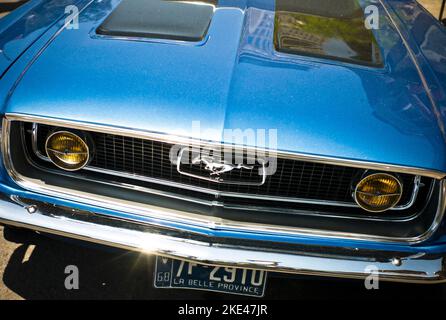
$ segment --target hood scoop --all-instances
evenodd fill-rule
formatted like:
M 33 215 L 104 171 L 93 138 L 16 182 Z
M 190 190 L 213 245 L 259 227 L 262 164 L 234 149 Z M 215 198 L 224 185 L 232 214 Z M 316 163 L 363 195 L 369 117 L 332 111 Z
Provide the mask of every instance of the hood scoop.
M 293 54 L 304 55 L 377 67 L 383 67 L 382 55 L 380 49 L 372 31 L 366 28 L 364 11 L 357 0 L 302 0 L 298 1 L 292 0 L 276 0 L 274 39 L 274 44 L 277 51 Z
M 96 30 L 97 34 L 111 36 L 143 38 L 153 38 L 186 41 L 201 41 L 205 36 L 209 27 L 218 0 L 203 0 L 199 1 L 193 0 L 184 1 L 172 0 L 123 0 L 117 7 Z

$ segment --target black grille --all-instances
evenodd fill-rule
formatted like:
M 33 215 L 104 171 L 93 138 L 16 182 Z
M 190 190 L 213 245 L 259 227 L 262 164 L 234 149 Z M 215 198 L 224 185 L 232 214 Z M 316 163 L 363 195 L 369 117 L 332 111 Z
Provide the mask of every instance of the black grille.
M 169 154 L 172 144 L 157 141 L 93 132 L 89 132 L 95 144 L 95 153 L 90 166 L 129 174 L 129 178 L 134 175 L 165 180 L 202 188 L 218 191 L 281 197 L 346 202 L 353 203 L 351 185 L 355 181 L 363 174 L 364 169 L 278 158 L 277 163 L 277 170 L 275 174 L 267 177 L 265 184 L 260 186 L 249 186 L 237 184 L 221 184 L 180 174 L 170 160 Z M 254 170 L 240 169 L 226 174 L 225 179 L 232 180 L 249 181 L 253 179 L 252 175 Z M 399 204 L 408 203 L 413 187 L 413 176 L 402 174 L 399 176 L 403 180 L 405 192 Z M 38 149 L 43 151 L 46 137 L 51 128 L 40 124 L 37 142 Z M 207 172 L 203 172 L 203 167 L 189 166 L 188 171 L 206 176 Z

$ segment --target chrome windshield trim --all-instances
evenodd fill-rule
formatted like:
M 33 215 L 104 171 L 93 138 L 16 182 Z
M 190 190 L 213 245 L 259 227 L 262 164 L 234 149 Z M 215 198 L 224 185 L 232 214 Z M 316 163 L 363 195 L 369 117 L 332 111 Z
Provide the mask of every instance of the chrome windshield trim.
M 221 146 L 220 142 L 202 140 L 188 137 L 172 135 L 147 131 L 143 131 L 121 127 L 109 126 L 100 124 L 74 121 L 30 115 L 11 113 L 6 113 L 5 118 L 9 121 L 15 121 L 36 122 L 48 125 L 67 126 L 73 129 L 94 131 L 111 134 L 117 134 L 130 137 L 155 140 L 167 143 L 207 147 L 214 147 Z M 282 151 L 271 150 L 247 146 L 233 145 L 232 147 L 254 152 L 258 151 L 266 154 L 271 153 L 281 158 L 298 160 L 335 165 L 366 169 L 372 169 L 390 172 L 404 173 L 423 176 L 437 179 L 441 179 L 445 177 L 446 173 L 434 170 L 422 168 L 402 166 L 391 164 L 380 163 L 349 159 L 335 158 L 324 156 Z
M 78 203 L 82 203 L 125 213 L 154 218 L 163 221 L 169 221 L 191 226 L 213 229 L 242 232 L 257 232 L 285 236 L 303 236 L 320 238 L 345 239 L 363 241 L 376 241 L 385 243 L 406 244 L 414 244 L 422 242 L 431 237 L 439 227 L 443 217 L 446 206 L 446 181 L 441 179 L 437 211 L 430 227 L 422 234 L 412 237 L 392 237 L 346 232 L 339 232 L 316 229 L 310 229 L 297 227 L 279 226 L 256 223 L 252 223 L 229 220 L 211 216 L 205 216 L 194 213 L 163 208 L 104 196 L 65 188 L 47 185 L 42 181 L 26 177 L 17 172 L 14 168 L 9 150 L 10 146 L 10 123 L 13 118 L 3 118 L 2 135 L 2 155 L 5 168 L 12 181 L 24 189 L 63 200 L 68 200 Z M 24 120 L 20 117 L 15 117 L 16 120 Z
M 95 167 L 87 164 L 83 169 L 95 172 L 143 181 L 178 188 L 204 193 L 218 197 L 224 197 L 241 198 L 294 203 L 298 203 L 316 205 L 332 206 L 358 208 L 360 207 L 353 201 L 349 202 L 310 199 L 293 197 L 287 197 L 264 195 L 241 193 L 218 191 L 211 189 L 189 185 L 181 183 L 134 174 Z M 421 176 L 418 175 L 414 177 L 414 184 L 411 196 L 409 200 L 406 204 L 402 204 L 390 209 L 391 210 L 404 210 L 410 208 L 415 202 L 419 191 Z M 37 145 L 38 129 L 38 124 L 43 122 L 32 122 L 32 129 L 31 137 L 32 145 L 32 150 L 37 157 L 44 161 L 51 162 L 48 158 L 40 152 Z M 48 125 L 58 126 L 58 123 L 53 123 Z M 261 184 L 265 183 L 265 175 Z M 82 129 L 86 130 L 86 126 Z M 193 197 L 187 197 L 191 199 Z

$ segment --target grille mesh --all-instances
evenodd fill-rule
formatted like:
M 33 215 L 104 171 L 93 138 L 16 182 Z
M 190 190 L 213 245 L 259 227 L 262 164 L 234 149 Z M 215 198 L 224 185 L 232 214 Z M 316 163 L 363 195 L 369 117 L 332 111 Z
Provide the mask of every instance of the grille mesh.
M 93 132 L 89 132 L 95 144 L 95 153 L 90 166 L 119 172 L 134 175 L 171 181 L 195 187 L 205 188 L 218 191 L 281 197 L 331 201 L 336 201 L 353 203 L 351 185 L 352 181 L 362 175 L 363 169 L 279 158 L 277 162 L 277 170 L 275 174 L 267 177 L 265 184 L 261 186 L 246 186 L 238 184 L 221 184 L 180 174 L 170 160 L 169 155 L 172 144 L 157 141 Z M 253 179 L 252 175 L 254 170 L 239 169 L 226 174 L 225 178 L 231 180 L 249 181 Z M 413 185 L 413 176 L 402 174 L 405 192 L 399 204 L 408 203 Z M 45 125 L 39 125 L 37 144 L 38 149 L 43 151 L 46 137 L 52 129 Z M 190 165 L 188 170 L 204 176 L 208 173 L 204 170 L 204 166 L 199 167 Z

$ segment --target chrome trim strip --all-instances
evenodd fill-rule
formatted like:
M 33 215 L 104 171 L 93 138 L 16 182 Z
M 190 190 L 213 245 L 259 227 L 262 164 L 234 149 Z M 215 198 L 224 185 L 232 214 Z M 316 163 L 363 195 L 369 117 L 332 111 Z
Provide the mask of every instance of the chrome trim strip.
M 5 118 L 10 121 L 38 122 L 43 124 L 52 125 L 67 126 L 73 129 L 86 130 L 119 135 L 144 139 L 150 139 L 175 144 L 200 146 L 212 148 L 222 145 L 218 142 L 201 140 L 192 138 L 138 130 L 121 127 L 114 127 L 99 124 L 66 120 L 14 113 L 6 113 Z M 440 179 L 445 177 L 446 173 L 434 170 L 381 163 L 370 162 L 357 160 L 335 158 L 324 156 L 314 155 L 272 150 L 265 149 L 247 146 L 234 145 L 233 147 L 253 152 L 262 152 L 266 154 L 271 153 L 279 157 L 284 158 L 321 163 L 367 169 L 373 169 L 385 171 L 404 173 Z
M 363 279 L 370 275 L 367 271 L 367 266 L 374 265 L 380 280 L 389 281 L 417 283 L 445 283 L 445 254 L 432 254 L 422 251 L 409 253 L 374 250 L 372 256 L 362 249 L 339 253 L 333 247 L 320 248 L 317 252 L 307 253 L 310 246 L 302 245 L 299 252 L 263 249 L 252 245 L 238 246 L 222 243 L 208 242 L 193 235 L 187 238 L 170 235 L 148 226 L 136 228 L 134 224 L 126 224 L 122 221 L 108 219 L 97 215 L 93 212 L 74 210 L 25 199 L 10 198 L 5 200 L 5 195 L 1 193 L 0 204 L 0 222 L 43 232 L 118 248 L 190 261 L 209 265 L 259 269 L 272 272 L 357 279 Z M 36 209 L 32 215 L 26 209 L 31 206 Z M 391 262 L 396 258 L 401 261 L 401 265 L 396 265 Z
M 184 184 L 172 181 L 163 180 L 130 173 L 100 168 L 88 165 L 82 169 L 95 172 L 143 181 L 151 183 L 161 184 L 167 186 L 205 193 L 219 197 L 224 197 L 243 198 L 270 201 L 297 203 L 345 207 L 359 208 L 356 202 L 348 202 L 324 200 L 316 200 L 310 199 L 275 196 L 252 194 L 236 193 L 232 192 L 218 191 L 201 187 Z M 390 210 L 404 210 L 410 208 L 414 203 L 417 197 L 420 185 L 421 176 L 415 176 L 414 181 L 414 186 L 411 197 L 408 203 L 391 208 Z M 37 145 L 38 123 L 32 122 L 32 149 L 38 158 L 44 161 L 50 162 L 51 161 L 38 150 Z M 264 184 L 266 178 L 263 174 L 262 184 Z M 53 127 L 59 125 L 53 123 Z M 211 179 L 204 179 L 206 180 L 215 181 Z M 191 174 L 183 173 L 187 175 Z M 197 177 L 195 175 L 190 176 Z M 198 178 L 203 179 L 203 177 Z
M 32 144 L 32 149 L 35 155 L 42 160 L 44 160 L 50 162 L 49 158 L 42 154 L 38 148 L 37 144 L 38 130 L 38 124 L 36 123 L 32 123 L 32 127 L 31 132 L 32 141 L 31 146 Z
M 269 201 L 300 203 L 318 205 L 336 206 L 356 208 L 360 207 L 354 202 L 351 203 L 338 201 L 320 200 L 316 200 L 300 198 L 293 198 L 274 196 L 251 194 L 243 194 L 231 192 L 217 191 L 210 189 L 173 182 L 134 174 L 99 168 L 92 166 L 88 166 L 83 169 L 90 171 L 127 178 L 174 187 L 192 191 L 197 191 L 219 197 L 246 198 Z M 409 203 L 392 208 L 389 210 L 404 210 L 410 208 L 414 203 L 418 194 L 420 186 L 420 176 L 414 176 L 414 186 Z
M 205 216 L 184 211 L 180 211 L 127 201 L 60 187 L 50 186 L 41 181 L 28 178 L 17 172 L 14 168 L 9 150 L 10 140 L 9 130 L 11 118 L 4 118 L 2 125 L 2 155 L 5 168 L 12 180 L 22 188 L 63 200 L 70 200 L 77 203 L 82 203 L 132 214 L 145 216 L 165 221 L 173 221 L 177 223 L 210 229 L 217 229 L 241 232 L 255 232 L 285 236 L 305 236 L 321 238 L 344 239 L 363 241 L 377 241 L 385 243 L 412 244 L 423 242 L 432 236 L 438 228 L 442 220 L 446 206 L 446 180 L 441 180 L 437 211 L 433 222 L 427 231 L 415 237 L 386 237 L 367 234 L 359 234 L 348 232 L 337 232 L 322 230 L 283 226 L 278 226 L 229 220 L 211 216 Z M 24 120 L 16 117 L 13 119 Z
M 397 206 L 391 209 L 393 210 L 404 210 L 411 207 L 414 203 L 418 195 L 419 190 L 421 186 L 421 177 L 419 176 L 415 176 L 414 181 L 414 186 L 413 191 L 411 197 L 409 201 L 406 205 L 398 206 Z
M 362 220 L 384 221 L 391 222 L 404 222 L 409 221 L 419 216 L 419 213 L 405 217 L 395 217 L 397 218 L 388 217 L 384 218 L 376 216 L 339 215 L 326 213 L 320 213 L 295 209 L 289 209 L 276 207 L 256 206 L 250 206 L 248 207 L 225 203 L 224 201 L 214 200 L 205 200 L 201 198 L 183 195 L 176 193 L 120 182 L 109 179 L 105 180 L 95 179 L 81 173 L 77 173 L 74 175 L 68 172 L 62 172 L 43 167 L 37 164 L 27 156 L 28 162 L 37 169 L 59 175 L 91 182 L 118 187 L 134 191 L 143 192 L 170 198 L 208 206 L 219 207 L 235 210 L 271 212 L 284 214 L 301 215 L 307 215 L 336 218 Z M 429 194 L 431 194 L 433 190 L 434 181 L 432 179 Z M 426 198 L 430 199 L 430 195 Z

